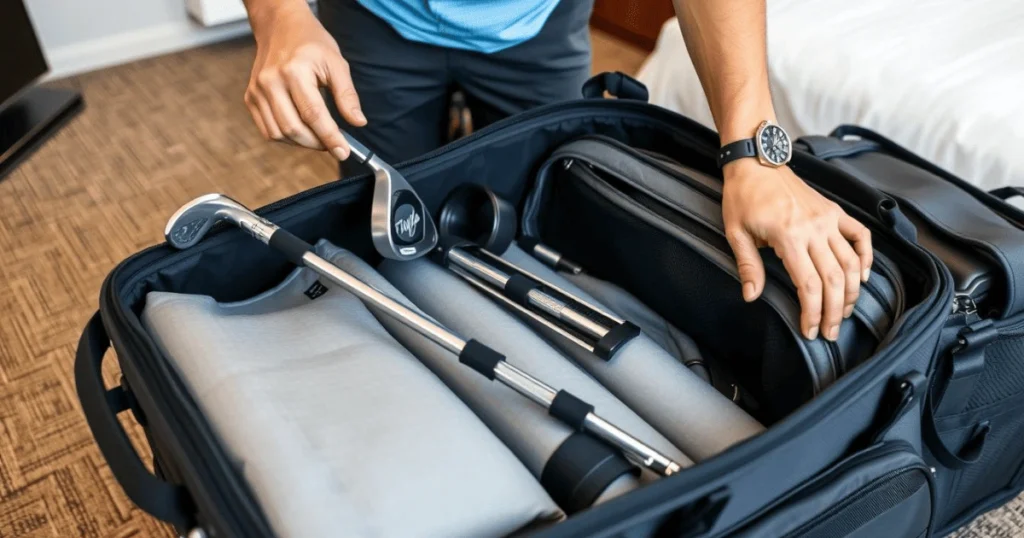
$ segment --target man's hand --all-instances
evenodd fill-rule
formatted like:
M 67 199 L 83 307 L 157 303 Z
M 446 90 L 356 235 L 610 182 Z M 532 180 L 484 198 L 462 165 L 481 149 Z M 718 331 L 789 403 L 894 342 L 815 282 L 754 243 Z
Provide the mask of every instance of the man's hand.
M 259 4 L 251 0 L 247 3 L 257 45 L 257 54 L 244 100 L 256 125 L 266 139 L 290 143 L 317 150 L 329 150 L 339 160 L 347 159 L 350 150 L 338 126 L 331 116 L 320 92 L 321 87 L 328 88 L 343 116 L 352 125 L 361 126 L 366 123 L 347 65 L 335 40 L 329 35 L 304 2 L 278 2 Z
M 823 197 L 807 185 L 787 167 L 772 169 L 748 158 L 735 161 L 724 166 L 723 215 L 727 237 L 736 257 L 745 301 L 753 301 L 763 292 L 766 271 L 757 248 L 771 246 L 782 261 L 797 288 L 801 305 L 801 330 L 808 339 L 816 339 L 819 333 L 832 342 L 838 338 L 840 321 L 851 315 L 859 293 L 860 283 L 868 279 L 873 254 L 869 230 L 842 210 L 839 206 Z

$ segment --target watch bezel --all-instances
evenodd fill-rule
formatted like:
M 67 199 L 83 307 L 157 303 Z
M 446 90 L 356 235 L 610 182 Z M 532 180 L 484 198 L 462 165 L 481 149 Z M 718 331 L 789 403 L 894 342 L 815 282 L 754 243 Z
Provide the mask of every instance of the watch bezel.
M 762 165 L 776 168 L 786 165 L 791 159 L 793 151 L 793 145 L 792 140 L 788 133 L 785 129 L 778 125 L 766 120 L 761 123 L 756 131 L 754 139 L 755 145 L 755 150 L 759 161 Z M 788 148 L 785 159 L 781 162 L 776 162 L 767 157 L 760 143 L 761 138 L 764 132 L 770 125 L 777 128 L 782 132 L 788 142 Z

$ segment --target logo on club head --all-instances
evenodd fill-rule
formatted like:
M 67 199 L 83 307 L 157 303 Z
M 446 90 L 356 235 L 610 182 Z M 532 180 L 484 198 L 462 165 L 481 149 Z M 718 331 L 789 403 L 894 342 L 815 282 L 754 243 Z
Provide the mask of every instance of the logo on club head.
M 202 217 L 189 222 L 177 228 L 172 234 L 173 243 L 181 244 L 187 244 L 192 242 L 208 220 L 208 218 Z
M 412 204 L 403 204 L 396 209 L 394 215 L 394 230 L 400 240 L 407 243 L 415 242 L 419 228 L 419 224 L 423 220 Z

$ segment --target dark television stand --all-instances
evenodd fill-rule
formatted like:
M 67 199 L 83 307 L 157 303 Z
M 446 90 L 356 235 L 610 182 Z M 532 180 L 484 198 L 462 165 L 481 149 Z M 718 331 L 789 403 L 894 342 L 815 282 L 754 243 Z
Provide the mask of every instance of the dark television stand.
M 12 171 L 16 165 L 31 154 L 83 108 L 83 101 L 80 94 L 71 90 L 34 86 L 24 92 L 0 111 L 0 181 Z

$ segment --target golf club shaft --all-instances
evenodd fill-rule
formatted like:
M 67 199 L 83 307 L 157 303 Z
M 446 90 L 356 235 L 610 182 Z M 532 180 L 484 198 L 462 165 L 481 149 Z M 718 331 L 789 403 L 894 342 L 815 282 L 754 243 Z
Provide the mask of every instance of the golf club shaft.
M 577 312 L 572 307 L 550 295 L 534 288 L 527 293 L 529 303 L 544 312 L 568 324 L 575 329 L 596 339 L 600 339 L 608 333 L 609 329 Z M 504 289 L 508 282 L 510 277 L 501 270 L 474 256 L 461 248 L 456 247 L 451 249 L 447 260 L 464 270 L 500 289 Z
M 564 391 L 558 391 L 507 362 L 501 355 L 486 347 L 485 361 L 463 361 L 468 342 L 440 325 L 400 303 L 317 255 L 309 244 L 243 207 L 223 214 L 234 223 L 268 246 L 282 251 L 294 262 L 299 263 L 346 290 L 456 355 L 464 362 L 491 379 L 495 379 L 527 398 L 543 406 L 559 419 L 585 430 L 619 449 L 627 459 L 666 477 L 679 471 L 681 467 L 666 456 L 595 414 L 591 405 L 579 424 L 571 424 L 575 419 L 553 409 L 557 398 L 574 401 L 576 410 L 588 408 L 588 404 Z M 483 369 L 480 364 L 489 364 L 490 371 Z

